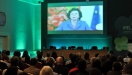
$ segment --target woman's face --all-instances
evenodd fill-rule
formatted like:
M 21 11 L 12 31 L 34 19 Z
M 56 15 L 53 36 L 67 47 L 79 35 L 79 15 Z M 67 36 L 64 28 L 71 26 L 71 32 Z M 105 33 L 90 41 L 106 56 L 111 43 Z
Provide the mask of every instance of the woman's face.
M 71 20 L 75 20 L 79 19 L 79 12 L 77 11 L 72 11 L 70 14 L 70 18 Z

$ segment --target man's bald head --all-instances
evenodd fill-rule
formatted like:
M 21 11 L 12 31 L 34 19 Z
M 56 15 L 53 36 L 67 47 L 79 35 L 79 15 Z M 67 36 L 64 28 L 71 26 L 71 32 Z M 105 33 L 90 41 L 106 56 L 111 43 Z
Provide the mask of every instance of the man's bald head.
M 56 62 L 57 65 L 63 65 L 63 61 L 62 57 L 57 57 Z

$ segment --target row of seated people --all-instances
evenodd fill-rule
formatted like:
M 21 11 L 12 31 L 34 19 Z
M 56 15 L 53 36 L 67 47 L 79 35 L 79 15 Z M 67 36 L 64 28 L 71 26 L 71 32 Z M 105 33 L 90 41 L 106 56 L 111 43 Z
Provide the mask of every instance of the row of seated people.
M 9 57 L 10 53 L 9 51 L 4 51 L 6 52 L 2 52 L 2 53 L 0 56 L 0 66 L 1 72 L 0 74 L 5 75 L 125 75 L 127 74 L 132 75 L 132 60 L 130 51 L 127 55 L 127 59 L 128 57 L 129 59 L 127 63 L 125 62 L 124 64 L 123 57 L 121 56 L 115 57 L 112 52 L 109 54 L 103 55 L 102 57 L 99 53 L 95 54 L 95 57 L 89 58 L 89 53 L 85 53 L 84 58 L 82 58 L 80 53 L 74 54 L 69 54 L 69 60 L 65 61 L 63 56 L 57 56 L 57 53 L 55 52 L 52 53 L 52 58 L 50 54 L 51 53 L 47 53 L 47 56 L 45 57 L 42 56 L 42 52 L 37 51 L 37 56 L 34 58 L 30 59 L 30 55 L 29 57 L 27 50 L 26 52 L 25 50 L 22 57 L 20 57 L 21 55 L 19 51 L 15 51 L 14 54 L 14 55 L 11 59 L 10 55 Z

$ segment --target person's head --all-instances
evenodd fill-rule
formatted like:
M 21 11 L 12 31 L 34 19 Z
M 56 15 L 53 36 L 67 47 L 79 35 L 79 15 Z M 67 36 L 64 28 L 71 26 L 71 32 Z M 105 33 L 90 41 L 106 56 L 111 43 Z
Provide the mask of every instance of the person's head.
M 14 56 L 20 57 L 21 55 L 20 51 L 15 51 L 14 54 Z
M 3 50 L 2 52 L 2 56 L 6 55 L 6 50 Z
M 48 57 L 46 63 L 49 63 L 53 65 L 54 64 L 54 60 L 53 59 L 49 57 L 49 59 Z
M 130 58 L 132 57 L 132 53 L 131 52 L 127 52 L 127 57 L 131 57 Z
M 70 60 L 73 54 L 71 52 L 69 55 Z
M 17 75 L 18 70 L 19 69 L 13 66 L 11 66 L 8 68 L 7 69 L 4 75 Z
M 37 54 L 38 61 L 39 59 L 40 61 L 42 57 L 42 53 L 41 52 Z
M 112 63 L 117 61 L 117 58 L 115 56 L 111 56 L 110 59 L 112 62 Z
M 85 61 L 86 60 L 89 60 L 89 53 L 86 52 L 84 56 Z
M 112 66 L 112 69 L 115 71 L 120 71 L 122 68 L 120 63 L 118 62 L 114 62 Z
M 107 57 L 105 55 L 101 57 L 101 63 L 103 64 L 107 59 Z
M 34 58 L 33 57 L 30 61 L 30 65 L 35 66 L 37 62 L 38 61 Z
M 79 57 L 81 57 L 81 53 L 79 52 L 78 52 L 75 54 Z
M 90 63 L 94 63 L 93 62 L 96 58 L 97 57 L 93 57 L 90 59 Z
M 99 69 L 101 68 L 101 63 L 100 59 L 96 58 L 92 63 L 92 68 L 96 68 Z
M 8 51 L 10 50 L 6 51 L 6 55 L 10 55 L 10 51 Z
M 113 55 L 113 51 L 109 51 L 111 52 L 108 54 Z
M 57 53 L 54 51 L 53 50 L 51 57 L 53 57 L 55 60 L 57 57 Z
M 25 50 L 22 57 L 24 57 L 28 56 L 28 52 Z
M 77 8 L 73 8 L 70 10 L 69 11 L 67 15 L 69 19 L 74 20 L 78 20 L 79 18 L 79 21 L 82 17 L 82 12 Z
M 131 75 L 132 73 L 132 64 L 126 64 L 124 68 L 123 69 L 123 73 L 126 74 L 130 74 Z
M 86 68 L 86 61 L 82 59 L 81 58 L 78 62 L 78 69 L 84 71 Z
M 57 57 L 56 62 L 57 65 L 63 65 L 63 61 L 62 57 Z
M 75 63 L 75 61 L 78 56 L 74 54 L 73 56 L 72 54 L 71 61 L 73 63 Z
M 9 61 L 9 57 L 6 55 L 4 55 L 3 58 L 4 61 L 8 62 Z
M 36 52 L 37 56 L 40 52 L 41 53 L 38 49 Z
M 99 53 L 97 53 L 96 52 L 95 57 L 98 57 L 99 55 Z
M 47 52 L 46 56 L 49 57 L 50 57 L 50 52 Z
M 13 66 L 17 67 L 19 63 L 19 58 L 17 56 L 13 56 L 15 57 L 12 57 L 11 62 L 11 66 Z
M 41 75 L 53 75 L 53 71 L 51 67 L 49 66 L 45 66 L 41 69 L 40 74 Z
M 96 68 L 92 68 L 91 70 L 90 68 L 89 75 L 101 75 L 101 72 Z
M 117 59 L 117 61 L 123 63 L 124 61 L 123 62 L 123 57 L 122 56 L 118 56 Z

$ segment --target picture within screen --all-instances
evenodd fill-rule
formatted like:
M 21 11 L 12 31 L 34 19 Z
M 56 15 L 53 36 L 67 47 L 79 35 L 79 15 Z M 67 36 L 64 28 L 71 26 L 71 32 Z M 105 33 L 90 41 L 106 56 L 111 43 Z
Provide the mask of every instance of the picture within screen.
M 103 2 L 93 2 L 85 3 L 87 2 L 83 2 L 81 3 L 54 3 L 48 4 L 48 11 L 47 9 L 48 13 L 47 18 L 48 23 L 47 26 L 48 34 L 103 34 Z

